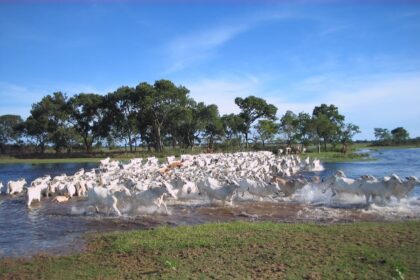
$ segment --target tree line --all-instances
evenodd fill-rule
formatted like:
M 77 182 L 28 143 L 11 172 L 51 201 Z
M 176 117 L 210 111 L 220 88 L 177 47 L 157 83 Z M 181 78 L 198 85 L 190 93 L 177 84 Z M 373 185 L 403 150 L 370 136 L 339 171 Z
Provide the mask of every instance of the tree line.
M 414 139 L 410 139 L 409 133 L 408 132 L 405 128 L 401 127 L 397 127 L 397 128 L 391 130 L 391 131 L 386 128 L 374 128 L 374 135 L 376 140 L 375 144 L 380 145 L 385 145 L 385 146 L 389 145 L 412 144 L 420 143 L 420 139 L 418 138 Z
M 152 84 L 143 82 L 134 87 L 122 86 L 113 92 L 103 95 L 92 93 L 82 93 L 69 97 L 61 91 L 45 96 L 38 102 L 33 104 L 28 118 L 24 120 L 18 115 L 0 115 L 0 147 L 3 154 L 8 146 L 34 146 L 42 154 L 47 147 L 54 148 L 56 152 L 70 151 L 82 148 L 90 154 L 95 146 L 105 146 L 109 147 L 124 146 L 132 152 L 142 147 L 161 153 L 165 147 L 174 147 L 191 148 L 197 145 L 206 145 L 211 150 L 216 145 L 227 147 L 248 147 L 250 142 L 263 144 L 272 143 L 280 134 L 285 145 L 298 145 L 302 147 L 315 143 L 321 149 L 327 150 L 328 144 L 341 144 L 343 153 L 347 151 L 347 145 L 355 134 L 360 132 L 359 126 L 345 122 L 345 118 L 334 105 L 322 104 L 314 108 L 312 114 L 303 112 L 297 114 L 288 110 L 281 118 L 277 119 L 277 107 L 256 96 L 240 97 L 234 99 L 241 113 L 220 115 L 217 105 L 198 102 L 191 98 L 188 89 L 183 86 L 177 86 L 171 81 L 161 79 Z

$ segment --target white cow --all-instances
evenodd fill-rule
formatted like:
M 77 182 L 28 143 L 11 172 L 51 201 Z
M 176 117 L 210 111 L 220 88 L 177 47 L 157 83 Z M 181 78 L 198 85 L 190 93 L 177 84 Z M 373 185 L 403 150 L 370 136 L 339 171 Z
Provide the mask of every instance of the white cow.
M 109 214 L 110 209 L 112 209 L 116 212 L 118 216 L 121 216 L 121 213 L 117 207 L 117 203 L 118 201 L 116 197 L 108 190 L 106 188 L 100 187 L 94 187 L 89 189 L 88 190 L 88 204 L 94 206 L 97 212 L 99 212 L 99 207 L 105 207 L 107 215 Z
M 43 188 L 43 184 L 36 184 L 38 185 L 28 187 L 26 195 L 27 207 L 31 207 L 30 206 L 33 200 L 38 200 L 40 203 L 41 199 L 41 193 Z
M 269 197 L 280 192 L 281 190 L 278 184 L 276 183 L 267 183 L 261 180 L 253 180 L 248 178 L 244 178 L 238 181 L 240 187 L 239 188 L 242 192 L 242 196 L 245 191 L 246 191 L 252 195 L 257 196 L 262 198 L 267 197 Z
M 220 185 L 219 181 L 209 177 L 204 180 L 198 181 L 197 186 L 200 192 L 206 194 L 211 201 L 216 200 L 222 201 L 224 206 L 227 200 L 232 206 L 233 202 L 233 198 L 236 192 L 239 187 L 239 183 L 232 180 L 225 185 Z
M 144 191 L 138 192 L 133 195 L 132 200 L 133 203 L 139 206 L 149 206 L 154 205 L 158 207 L 164 206 L 166 213 L 169 214 L 165 200 L 169 197 L 173 197 L 173 198 L 177 199 L 176 195 L 173 191 L 169 183 L 162 185 L 164 186 L 151 188 Z
M 20 179 L 16 181 L 9 181 L 7 187 L 7 193 L 11 195 L 16 194 L 18 194 L 22 192 L 24 187 L 27 183 L 25 179 L 23 178 Z

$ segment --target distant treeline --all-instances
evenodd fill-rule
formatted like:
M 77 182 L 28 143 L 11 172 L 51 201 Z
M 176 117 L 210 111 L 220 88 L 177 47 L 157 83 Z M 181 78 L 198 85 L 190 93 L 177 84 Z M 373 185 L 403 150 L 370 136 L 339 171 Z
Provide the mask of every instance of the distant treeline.
M 249 142 L 263 146 L 267 143 L 277 142 L 288 146 L 295 145 L 299 147 L 314 144 L 327 150 L 327 146 L 340 144 L 344 153 L 347 149 L 347 145 L 355 134 L 360 132 L 358 126 L 345 122 L 345 117 L 340 114 L 336 106 L 324 104 L 315 107 L 311 114 L 303 112 L 296 114 L 288 110 L 279 120 L 276 118 L 277 108 L 263 99 L 253 96 L 242 98 L 238 97 L 234 101 L 240 110 L 239 114 L 228 114 L 220 116 L 217 105 L 197 102 L 189 96 L 189 90 L 183 86 L 177 86 L 169 80 L 158 80 L 153 85 L 143 82 L 134 87 L 123 86 L 105 96 L 93 93 L 82 93 L 69 97 L 60 91 L 46 96 L 32 106 L 29 117 L 25 120 L 16 115 L 0 115 L 0 149 L 3 154 L 12 146 L 22 152 L 29 151 L 33 147 L 39 153 L 44 153 L 47 147 L 53 149 L 58 153 L 84 150 L 88 154 L 101 147 L 113 148 L 124 147 L 133 152 L 140 147 L 161 152 L 167 147 L 191 148 L 197 145 L 204 146 L 210 149 L 228 147 L 248 147 Z M 390 135 L 397 137 L 393 130 Z
M 388 129 L 384 128 L 375 128 L 374 131 L 374 135 L 376 139 L 374 143 L 372 144 L 377 145 L 383 146 L 396 145 L 415 145 L 420 144 L 420 137 L 415 138 L 411 140 L 408 132 L 405 128 L 401 127 L 398 127 L 390 131 Z

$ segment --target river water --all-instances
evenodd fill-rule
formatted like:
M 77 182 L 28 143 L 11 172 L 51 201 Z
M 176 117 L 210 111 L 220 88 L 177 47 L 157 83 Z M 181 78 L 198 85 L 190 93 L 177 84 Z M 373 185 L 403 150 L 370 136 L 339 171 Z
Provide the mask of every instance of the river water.
M 363 203 L 365 199 L 358 197 L 331 197 L 331 193 L 323 193 L 314 187 L 308 186 L 301 190 L 291 199 L 286 199 L 275 202 L 268 201 L 256 202 L 243 200 L 236 203 L 234 207 L 225 207 L 206 204 L 191 205 L 177 204 L 169 206 L 170 216 L 163 213 L 146 214 L 133 217 L 106 217 L 85 212 L 83 199 L 75 199 L 68 203 L 58 204 L 46 198 L 30 210 L 25 207 L 25 198 L 0 196 L 0 257 L 9 256 L 29 256 L 43 252 L 54 254 L 65 254 L 77 251 L 83 248 L 84 244 L 83 234 L 90 232 L 152 228 L 161 225 L 175 225 L 196 224 L 215 221 L 246 220 L 268 220 L 286 222 L 305 222 L 309 221 L 325 223 L 363 221 L 382 221 L 420 218 L 420 186 L 416 186 L 406 199 L 399 201 L 393 200 L 385 205 L 373 204 L 367 208 Z M 369 174 L 380 177 L 395 173 L 402 177 L 414 175 L 420 178 L 420 149 L 384 149 L 370 152 L 370 156 L 378 160 L 347 163 L 324 163 L 325 171 L 303 175 L 308 176 L 318 175 L 324 177 L 334 174 L 338 170 L 343 170 L 349 178 Z M 8 164 L 0 165 L 0 179 L 3 183 L 23 177 L 29 182 L 38 177 L 48 174 L 52 176 L 63 174 L 71 175 L 81 168 L 90 169 L 98 165 L 90 163 L 70 164 Z

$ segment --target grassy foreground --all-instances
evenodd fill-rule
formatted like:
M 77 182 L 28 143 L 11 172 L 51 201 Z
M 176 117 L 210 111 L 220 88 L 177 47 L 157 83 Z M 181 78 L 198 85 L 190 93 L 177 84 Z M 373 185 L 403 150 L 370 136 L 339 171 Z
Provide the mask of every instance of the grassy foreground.
M 93 235 L 88 238 L 88 246 L 85 252 L 70 256 L 53 257 L 49 256 L 39 256 L 28 259 L 0 259 L 0 279 L 129 279 L 148 278 L 171 279 L 224 279 L 228 278 L 243 279 L 372 279 L 420 279 L 420 221 L 394 223 L 363 223 L 332 225 L 261 223 L 238 222 L 169 228 L 165 227 L 149 230 Z

